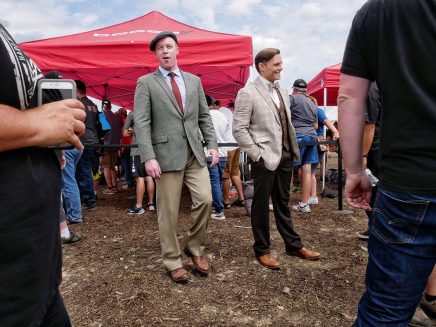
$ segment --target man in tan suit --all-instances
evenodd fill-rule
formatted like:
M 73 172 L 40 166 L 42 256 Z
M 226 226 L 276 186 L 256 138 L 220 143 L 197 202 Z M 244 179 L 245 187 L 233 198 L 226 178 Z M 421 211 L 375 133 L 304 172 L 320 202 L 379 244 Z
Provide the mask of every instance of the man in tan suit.
M 183 183 L 189 188 L 192 200 L 191 223 L 184 252 L 191 258 L 195 268 L 203 275 L 207 275 L 211 267 L 203 256 L 204 242 L 208 220 L 210 216 L 212 199 L 210 183 L 202 141 L 203 138 L 213 165 L 219 161 L 215 132 L 200 79 L 192 74 L 180 71 L 177 65 L 178 43 L 176 35 L 171 32 L 161 32 L 150 42 L 150 47 L 159 61 L 159 69 L 138 79 L 135 95 L 135 127 L 141 162 L 145 164 L 146 173 L 156 180 L 157 200 L 157 213 L 163 262 L 174 282 L 187 282 L 190 273 L 182 266 L 181 252 L 177 237 L 176 229 Z
M 312 260 L 319 259 L 320 254 L 305 248 L 302 243 L 299 235 L 294 231 L 291 220 L 289 206 L 289 193 L 293 159 L 298 161 L 299 151 L 295 131 L 291 123 L 290 102 L 288 92 L 277 84 L 283 67 L 279 49 L 267 48 L 258 53 L 255 58 L 255 67 L 260 75 L 255 81 L 239 91 L 236 101 L 233 119 L 233 134 L 239 146 L 249 157 L 251 164 L 251 171 L 254 182 L 254 195 L 252 205 L 251 217 L 252 229 L 255 241 L 253 246 L 257 260 L 262 265 L 270 269 L 279 269 L 279 262 L 270 253 L 269 216 L 269 198 L 272 198 L 274 213 L 278 230 L 284 240 L 286 254 Z

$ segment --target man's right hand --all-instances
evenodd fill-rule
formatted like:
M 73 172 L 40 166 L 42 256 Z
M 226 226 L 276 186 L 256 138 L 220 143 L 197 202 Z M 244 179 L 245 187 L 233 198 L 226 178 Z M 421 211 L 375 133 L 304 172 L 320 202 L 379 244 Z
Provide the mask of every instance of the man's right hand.
M 370 182 L 367 176 L 362 173 L 360 174 L 351 174 L 347 175 L 345 187 L 345 194 L 347 202 L 353 207 L 358 209 L 362 209 L 366 211 L 371 211 L 370 203 L 372 187 Z
M 155 179 L 160 179 L 161 171 L 160 166 L 157 160 L 155 159 L 150 159 L 145 162 L 145 169 L 148 175 Z
M 44 147 L 59 144 L 63 142 L 68 142 L 78 149 L 82 150 L 83 146 L 79 139 L 79 138 L 85 131 L 84 121 L 86 117 L 83 104 L 79 101 L 74 99 L 69 99 L 45 104 L 33 110 L 26 111 L 32 124 L 37 124 L 38 133 L 34 136 L 36 144 L 34 145 Z

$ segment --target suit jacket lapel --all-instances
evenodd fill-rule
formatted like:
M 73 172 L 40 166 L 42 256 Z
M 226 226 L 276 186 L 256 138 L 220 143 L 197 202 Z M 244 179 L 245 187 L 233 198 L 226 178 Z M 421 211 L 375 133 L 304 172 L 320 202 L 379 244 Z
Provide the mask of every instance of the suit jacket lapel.
M 280 119 L 278 114 L 277 109 L 271 97 L 267 91 L 264 85 L 260 79 L 258 78 L 254 81 L 254 85 L 255 84 L 257 89 L 267 103 L 269 108 L 273 113 L 278 123 L 280 123 Z
M 154 76 L 156 80 L 161 86 L 168 96 L 173 105 L 175 110 L 182 116 L 182 113 L 181 113 L 174 95 L 171 89 L 168 85 L 166 81 L 164 76 L 162 74 L 159 69 L 157 69 L 154 74 Z
M 185 89 L 186 97 L 185 102 L 184 115 L 186 115 L 190 106 L 189 105 L 189 101 L 191 100 L 191 96 L 190 95 L 194 94 L 194 92 L 193 87 L 194 89 L 194 84 L 190 78 L 188 74 L 186 74 L 182 71 L 180 71 L 184 81 L 185 85 Z

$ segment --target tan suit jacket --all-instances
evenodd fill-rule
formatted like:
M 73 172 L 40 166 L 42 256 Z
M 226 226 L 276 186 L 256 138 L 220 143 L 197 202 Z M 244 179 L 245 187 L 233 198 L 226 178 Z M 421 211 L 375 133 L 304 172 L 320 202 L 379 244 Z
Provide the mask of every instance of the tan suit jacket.
M 259 77 L 255 81 L 239 91 L 235 103 L 235 109 L 233 117 L 233 134 L 239 146 L 252 160 L 257 161 L 262 157 L 266 168 L 273 171 L 278 167 L 282 156 L 282 128 L 278 111 L 270 95 Z M 298 160 L 300 155 L 294 127 L 292 127 L 289 95 L 286 89 L 280 87 L 280 94 L 283 99 L 287 116 L 288 128 L 292 155 L 294 160 Z

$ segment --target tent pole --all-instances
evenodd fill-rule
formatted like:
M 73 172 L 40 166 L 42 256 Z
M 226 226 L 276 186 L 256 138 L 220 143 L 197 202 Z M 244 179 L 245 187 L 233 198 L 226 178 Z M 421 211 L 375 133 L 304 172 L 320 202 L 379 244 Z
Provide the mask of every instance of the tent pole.
M 322 175 L 322 188 L 323 192 L 325 188 L 325 183 L 326 167 L 327 151 L 326 151 L 321 155 L 323 156 L 322 165 L 322 170 L 323 174 Z M 328 88 L 324 87 L 324 112 L 326 112 L 327 102 L 327 89 Z M 324 127 L 324 139 L 326 136 L 326 130 Z

